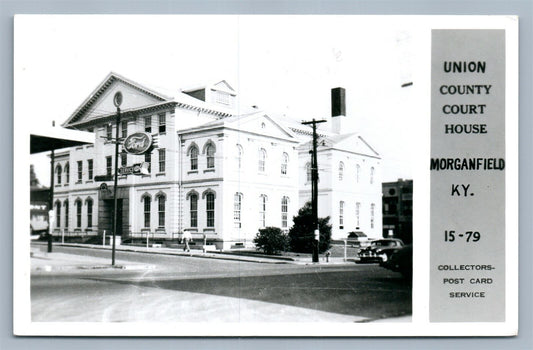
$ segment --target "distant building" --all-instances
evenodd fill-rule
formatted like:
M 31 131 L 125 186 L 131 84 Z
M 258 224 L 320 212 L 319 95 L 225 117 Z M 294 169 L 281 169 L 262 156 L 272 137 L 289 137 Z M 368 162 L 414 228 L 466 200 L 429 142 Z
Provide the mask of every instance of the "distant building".
M 383 237 L 389 237 L 400 238 L 405 244 L 412 243 L 412 217 L 413 199 L 412 195 L 413 191 L 413 180 L 406 180 L 400 179 L 395 182 L 387 182 L 382 184 L 383 196 L 382 195 L 383 209 Z

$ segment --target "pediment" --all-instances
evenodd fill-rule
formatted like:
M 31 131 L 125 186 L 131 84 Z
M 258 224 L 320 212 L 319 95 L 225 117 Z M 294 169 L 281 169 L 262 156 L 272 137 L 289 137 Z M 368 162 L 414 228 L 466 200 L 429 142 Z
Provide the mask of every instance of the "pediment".
M 282 126 L 275 121 L 266 114 L 259 113 L 254 115 L 242 118 L 237 122 L 237 121 L 232 122 L 230 126 L 233 128 L 238 128 L 240 131 L 263 135 L 272 137 L 290 139 L 295 139 L 294 134 L 288 129 Z
M 73 124 L 94 120 L 100 117 L 109 115 L 115 113 L 117 109 L 113 102 L 113 98 L 116 92 L 120 91 L 123 96 L 123 101 L 120 107 L 123 110 L 127 110 L 145 107 L 163 102 L 171 99 L 162 95 L 139 84 L 126 79 L 112 72 L 91 94 L 80 106 L 62 126 L 68 127 Z

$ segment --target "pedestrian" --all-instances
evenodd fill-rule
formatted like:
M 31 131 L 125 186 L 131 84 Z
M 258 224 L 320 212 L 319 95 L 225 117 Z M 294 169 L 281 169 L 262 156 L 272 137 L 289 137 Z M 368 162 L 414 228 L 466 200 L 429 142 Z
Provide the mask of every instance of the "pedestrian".
M 326 262 L 329 262 L 329 257 L 331 256 L 331 252 L 328 250 L 325 255 L 326 257 Z
M 184 244 L 183 250 L 189 252 L 190 252 L 190 248 L 189 243 L 192 238 L 192 236 L 190 232 L 189 231 L 185 231 L 182 237 L 182 244 Z

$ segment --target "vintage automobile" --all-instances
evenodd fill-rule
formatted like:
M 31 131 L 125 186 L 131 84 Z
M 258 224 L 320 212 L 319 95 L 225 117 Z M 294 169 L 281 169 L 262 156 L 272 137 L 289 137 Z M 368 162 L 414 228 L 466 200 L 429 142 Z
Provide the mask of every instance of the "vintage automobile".
M 380 266 L 396 272 L 400 272 L 406 279 L 412 279 L 412 271 L 413 267 L 412 262 L 412 244 L 409 244 L 400 249 L 393 253 L 391 257 L 387 261 L 380 263 Z
M 399 239 L 389 238 L 382 239 L 371 241 L 369 246 L 362 248 L 358 251 L 358 263 L 381 263 L 389 260 L 394 252 L 400 249 L 404 246 L 403 242 Z

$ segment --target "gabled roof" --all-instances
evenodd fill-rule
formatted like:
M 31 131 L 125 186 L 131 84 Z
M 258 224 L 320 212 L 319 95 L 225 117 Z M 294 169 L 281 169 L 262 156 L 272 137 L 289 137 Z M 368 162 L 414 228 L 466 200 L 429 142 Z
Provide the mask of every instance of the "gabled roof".
M 160 101 L 170 101 L 172 98 L 161 94 L 142 85 L 126 78 L 116 73 L 112 72 L 107 75 L 107 76 L 92 92 L 66 121 L 62 125 L 64 127 L 76 122 L 83 116 L 98 99 L 114 82 L 119 81 Z
M 292 139 L 296 142 L 298 142 L 295 134 L 289 129 L 279 123 L 268 115 L 260 111 L 219 119 L 191 128 L 185 129 L 178 131 L 178 134 L 184 134 L 199 131 L 221 128 L 226 128 L 236 130 L 254 132 L 253 130 L 246 130 L 242 128 L 242 126 L 246 127 L 247 123 L 257 119 L 263 118 L 269 121 L 288 138 Z M 262 131 L 258 130 L 256 132 L 259 133 Z
M 212 89 L 220 91 L 224 91 L 229 93 L 235 95 L 236 92 L 230 84 L 225 80 L 220 80 L 219 82 L 213 83 L 198 84 L 184 88 L 180 90 L 185 93 L 204 89 Z
M 320 137 L 319 142 L 319 149 L 333 149 L 375 157 L 379 158 L 380 154 L 372 147 L 369 144 L 360 134 L 356 133 L 348 133 L 346 134 L 335 134 L 331 136 L 324 136 Z M 307 148 L 311 146 L 313 140 L 309 140 L 301 145 L 302 148 Z

